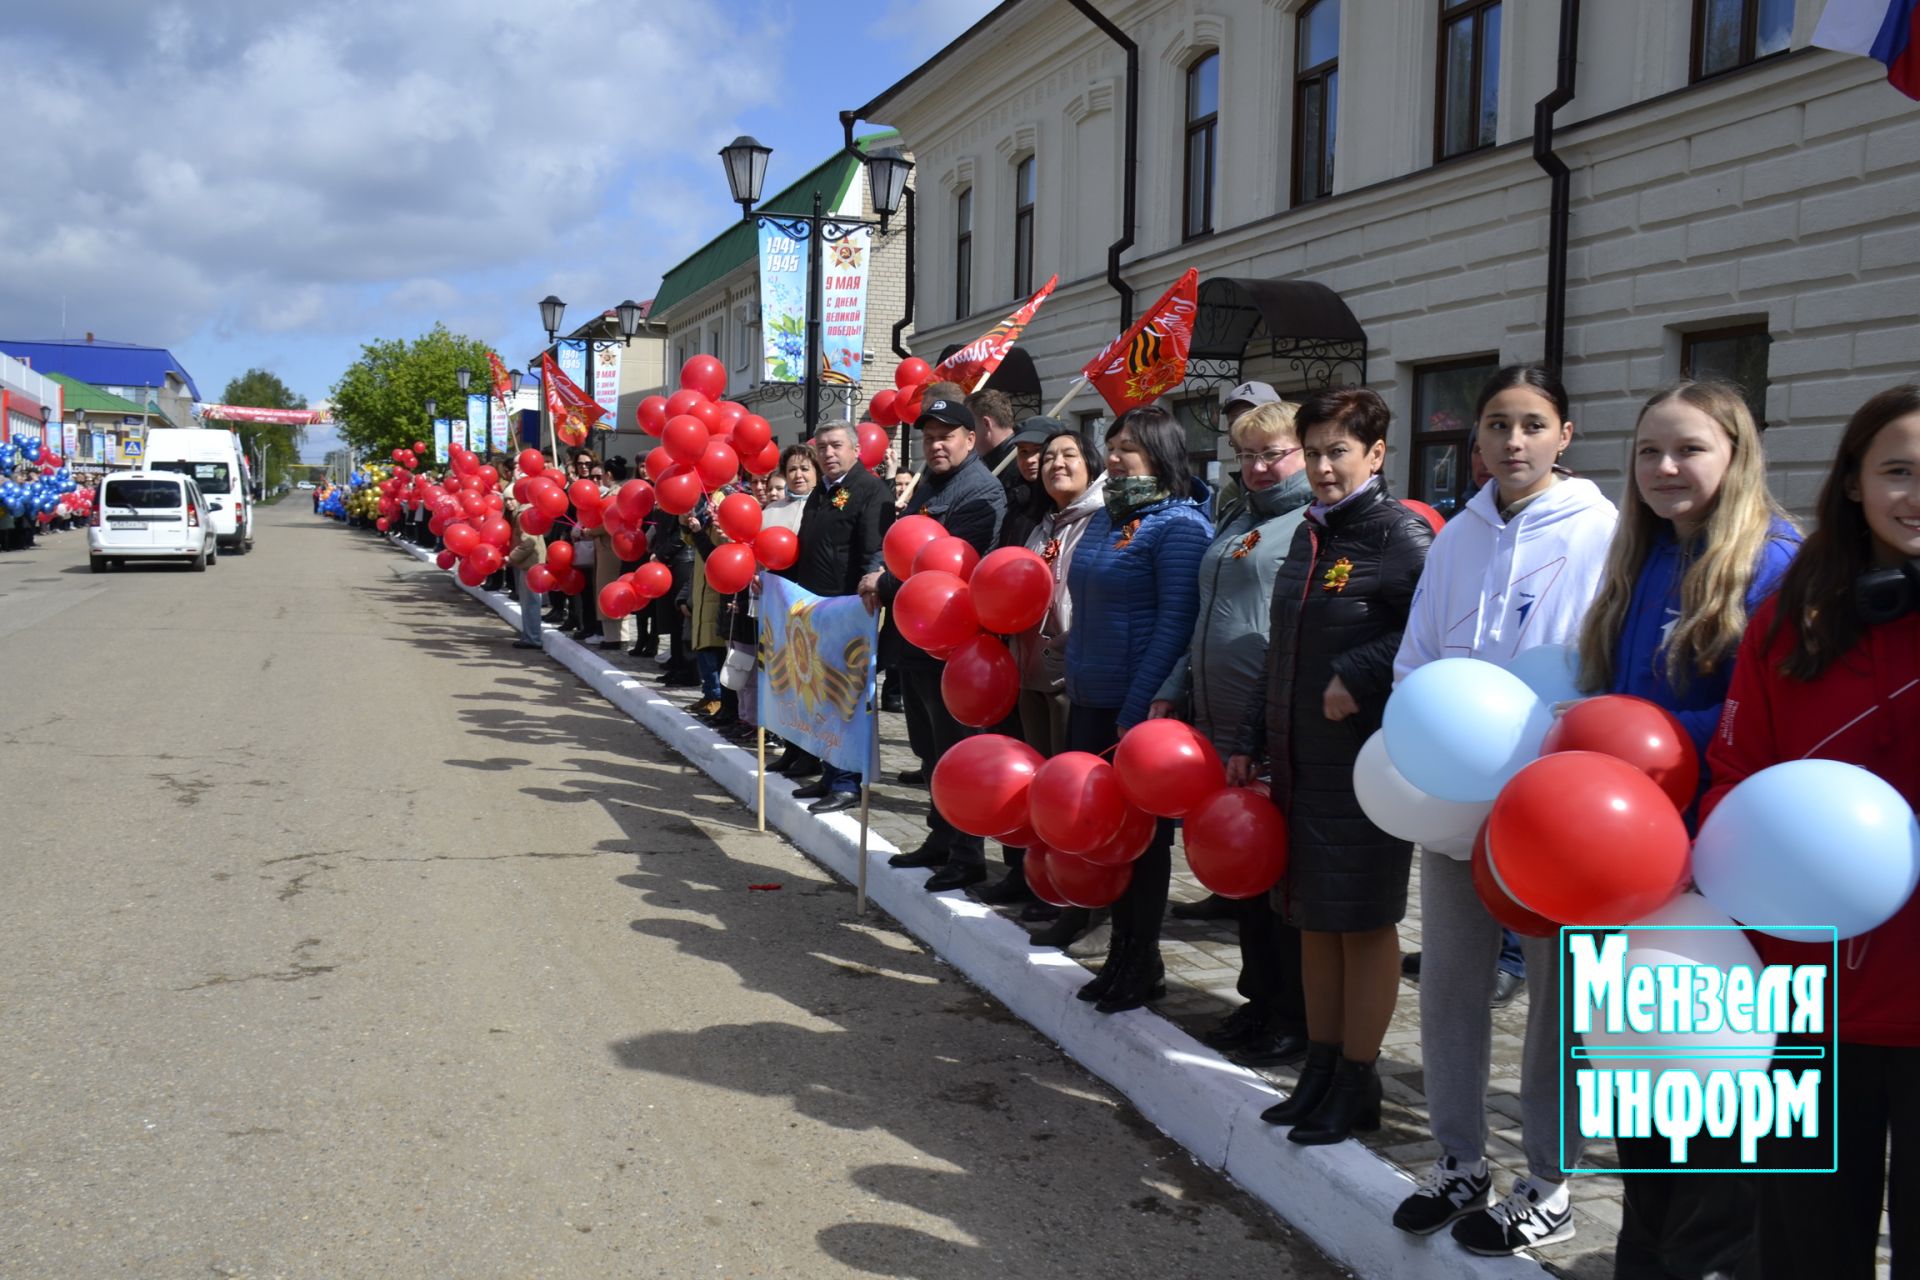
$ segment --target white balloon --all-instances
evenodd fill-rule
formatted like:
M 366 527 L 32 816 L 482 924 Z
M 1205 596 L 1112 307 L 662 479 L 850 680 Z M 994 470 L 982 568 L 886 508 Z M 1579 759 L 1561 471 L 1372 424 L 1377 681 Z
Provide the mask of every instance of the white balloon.
M 1470 855 L 1473 841 L 1493 802 L 1457 803 L 1433 797 L 1413 787 L 1395 767 L 1388 752 L 1384 731 L 1376 731 L 1363 746 L 1354 764 L 1354 794 L 1367 818 L 1383 832 L 1463 860 Z
M 1624 969 L 1629 972 L 1636 966 L 1697 966 L 1717 968 L 1723 974 L 1720 990 L 1725 991 L 1724 973 L 1739 966 L 1748 969 L 1757 977 L 1763 964 L 1745 934 L 1726 915 L 1697 893 L 1685 893 L 1628 929 Z M 1626 1049 L 1681 1048 L 1698 1052 L 1703 1056 L 1679 1058 L 1618 1058 L 1590 1060 L 1584 1065 L 1599 1069 L 1654 1071 L 1656 1088 L 1660 1072 L 1670 1070 L 1690 1070 L 1704 1081 L 1710 1071 L 1766 1070 L 1776 1038 L 1772 1032 L 1730 1029 L 1723 1023 L 1717 1031 L 1688 1033 L 1636 1032 L 1624 1025 L 1618 1033 L 1604 1030 L 1602 1010 L 1593 1010 L 1594 1024 L 1581 1038 L 1589 1049 Z M 1728 1057 L 1705 1056 L 1711 1049 L 1766 1049 L 1767 1055 Z
M 1388 753 L 1403 777 L 1414 787 L 1431 796 L 1458 803 L 1492 802 L 1514 774 L 1538 757 L 1542 741 L 1554 722 L 1550 708 L 1518 676 L 1491 662 L 1467 658 L 1442 658 L 1416 669 L 1400 682 L 1388 700 L 1383 723 Z

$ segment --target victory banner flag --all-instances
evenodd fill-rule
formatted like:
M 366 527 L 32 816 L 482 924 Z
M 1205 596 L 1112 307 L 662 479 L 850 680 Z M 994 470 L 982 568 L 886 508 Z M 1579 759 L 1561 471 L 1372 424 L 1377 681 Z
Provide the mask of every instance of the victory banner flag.
M 1197 304 L 1197 269 L 1190 268 L 1127 332 L 1118 337 L 1088 363 L 1082 372 L 1117 416 L 1154 401 L 1185 380 Z
M 1021 333 L 1056 286 L 1058 278 L 1057 273 L 1024 304 L 984 334 L 943 360 L 933 369 L 930 381 L 953 381 L 970 395 L 979 389 L 1000 365 L 1009 350 L 1016 344 Z
M 489 418 L 488 397 L 480 393 L 470 393 L 466 396 L 468 429 L 472 447 L 477 451 L 500 450 L 498 443 L 490 443 L 488 426 Z
M 442 466 L 448 463 L 450 458 L 451 430 L 451 419 L 437 418 L 433 420 L 435 463 Z
M 878 624 L 858 596 L 819 597 L 774 574 L 764 574 L 760 593 L 758 703 L 764 729 L 840 768 L 861 774 L 871 770 L 875 719 L 871 711 Z
M 496 351 L 487 351 L 493 394 L 489 415 L 492 446 L 495 452 L 505 453 L 511 449 L 510 420 L 515 396 L 508 371 Z
M 591 429 L 606 412 L 558 367 L 550 354 L 542 353 L 541 364 L 543 387 L 555 434 L 560 442 L 570 447 L 583 446 Z

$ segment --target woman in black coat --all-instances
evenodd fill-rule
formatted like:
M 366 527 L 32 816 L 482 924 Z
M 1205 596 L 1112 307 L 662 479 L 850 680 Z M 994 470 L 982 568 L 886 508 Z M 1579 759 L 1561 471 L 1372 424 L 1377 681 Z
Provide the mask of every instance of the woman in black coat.
M 1361 747 L 1380 725 L 1393 681 L 1393 663 L 1433 534 L 1427 522 L 1390 497 L 1380 476 L 1391 412 L 1375 392 L 1345 387 L 1309 397 L 1295 417 L 1314 500 L 1275 579 L 1266 670 L 1229 769 L 1229 782 L 1247 783 L 1261 754 L 1270 758 L 1273 799 L 1289 820 L 1289 866 L 1275 892 L 1279 909 L 1302 933 L 1302 962 L 1310 1049 L 1295 1091 L 1262 1116 L 1270 1123 L 1294 1125 L 1290 1139 L 1305 1144 L 1333 1143 L 1379 1123 L 1381 1091 L 1375 1065 L 1395 1004 L 1400 976 L 1397 929 L 1406 907 L 1412 845 L 1379 831 L 1364 815 L 1355 796 L 1352 771 Z

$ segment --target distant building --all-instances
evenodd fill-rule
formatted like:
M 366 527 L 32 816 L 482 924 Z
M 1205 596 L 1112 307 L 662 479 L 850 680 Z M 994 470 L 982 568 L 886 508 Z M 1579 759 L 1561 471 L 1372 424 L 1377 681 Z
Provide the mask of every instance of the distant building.
M 16 437 L 43 440 L 48 426 L 60 415 L 62 390 L 59 385 L 18 360 L 0 355 L 0 440 L 10 440 Z
M 66 451 L 69 461 L 95 472 L 137 465 L 148 429 L 171 425 L 157 410 L 64 374 L 54 373 L 47 376 L 63 389 L 63 407 L 56 430 L 72 427 L 73 447 Z
M 98 340 L 90 333 L 81 339 L 14 340 L 0 338 L 0 351 L 22 361 L 41 374 L 61 373 L 144 407 L 149 405 L 172 426 L 187 428 L 196 426 L 191 406 L 201 398 L 189 374 L 173 355 L 165 348 Z

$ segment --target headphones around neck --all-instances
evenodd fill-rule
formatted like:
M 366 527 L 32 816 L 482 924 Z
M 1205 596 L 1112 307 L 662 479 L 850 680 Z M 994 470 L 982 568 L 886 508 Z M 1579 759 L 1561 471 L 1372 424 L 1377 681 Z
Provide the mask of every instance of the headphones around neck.
M 1872 570 L 1857 578 L 1853 591 L 1854 605 L 1860 619 L 1868 625 L 1879 625 L 1895 621 L 1912 612 L 1920 611 L 1920 560 L 1909 559 L 1897 568 Z

